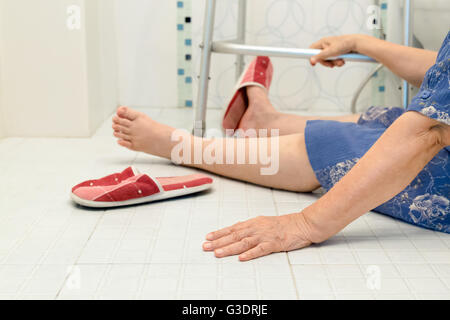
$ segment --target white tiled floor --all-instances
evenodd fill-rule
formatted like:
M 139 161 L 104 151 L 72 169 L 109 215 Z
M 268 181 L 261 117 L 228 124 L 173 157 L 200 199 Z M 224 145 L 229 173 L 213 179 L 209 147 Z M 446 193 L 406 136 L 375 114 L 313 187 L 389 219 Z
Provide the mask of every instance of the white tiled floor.
M 239 263 L 236 257 L 219 260 L 201 250 L 202 239 L 210 231 L 256 215 L 274 215 L 298 211 L 316 200 L 321 194 L 298 194 L 267 189 L 218 177 L 213 191 L 179 199 L 113 210 L 88 210 L 73 205 L 67 196 L 71 187 L 86 178 L 103 176 L 132 164 L 156 176 L 183 174 L 194 170 L 174 166 L 167 161 L 125 150 L 117 146 L 112 136 L 108 120 L 92 139 L 31 139 L 13 138 L 0 140 L 0 275 L 0 299 L 290 299 L 450 299 L 450 235 L 424 230 L 375 213 L 368 213 L 326 243 L 290 253 L 280 253 L 247 263 Z M 193 114 L 187 109 L 145 110 L 153 117 L 178 127 L 188 127 Z M 208 123 L 218 124 L 220 112 L 210 111 Z

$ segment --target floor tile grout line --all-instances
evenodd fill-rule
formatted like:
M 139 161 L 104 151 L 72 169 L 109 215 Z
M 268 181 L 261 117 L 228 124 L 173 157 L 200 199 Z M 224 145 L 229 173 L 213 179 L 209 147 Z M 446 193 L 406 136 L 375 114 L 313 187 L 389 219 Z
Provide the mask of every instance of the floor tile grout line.
M 200 265 L 210 266 L 214 265 L 216 268 L 221 269 L 219 273 L 224 269 L 224 264 L 213 264 L 206 262 L 193 262 L 191 263 L 183 261 L 179 263 L 159 263 L 146 260 L 145 259 L 146 263 L 131 263 L 126 265 L 141 265 L 148 268 L 152 265 L 172 264 L 177 265 L 182 265 L 187 269 L 188 265 Z M 439 261 L 438 257 L 431 256 L 424 260 L 426 261 L 422 264 L 430 265 L 434 274 L 437 274 L 437 279 L 440 279 L 442 283 L 443 276 L 437 273 L 437 266 L 441 265 L 441 263 L 435 263 L 430 261 Z M 380 250 L 385 254 L 389 261 L 389 265 L 393 267 L 395 270 L 399 271 L 400 264 L 391 259 L 391 257 L 386 253 L 390 250 L 386 250 L 385 245 L 380 245 Z M 114 263 L 114 262 L 105 264 L 103 263 L 89 263 L 89 261 L 85 263 L 78 263 L 78 265 L 110 266 L 110 268 L 115 265 L 124 265 L 120 263 Z M 413 237 L 409 234 L 407 229 L 400 228 L 400 232 L 406 235 L 406 238 L 412 242 Z M 425 257 L 426 250 L 419 250 L 416 244 L 413 243 L 414 247 L 418 253 L 421 257 Z M 374 238 L 379 244 L 382 237 L 382 229 L 378 234 L 374 234 Z M 30 274 L 34 275 L 36 264 L 30 264 L 32 271 L 28 272 L 28 275 L 26 279 L 30 278 Z M 252 264 L 252 267 L 255 273 L 260 272 L 259 267 L 260 264 Z M 42 263 L 42 259 L 50 253 L 48 247 L 41 257 L 39 263 Z M 361 270 L 363 267 L 359 258 L 360 257 L 356 257 L 356 263 Z M 444 244 L 447 249 L 450 244 L 450 242 L 445 242 L 443 238 L 439 236 L 439 238 Z M 250 210 L 248 207 L 248 202 L 250 200 L 246 196 L 247 209 L 246 214 L 249 215 Z M 354 256 L 358 250 L 353 248 L 349 248 L 349 250 Z M 287 257 L 288 263 L 291 268 L 292 264 L 289 255 Z M 401 272 L 396 272 L 400 274 L 400 278 L 405 280 L 406 279 Z M 154 237 L 152 245 L 154 246 L 157 240 L 157 237 Z M 349 240 L 344 234 L 344 239 L 348 245 Z M 279 211 L 281 207 L 277 203 L 275 207 Z M 412 292 L 412 296 L 418 298 L 418 294 Z M 159 108 L 159 113 L 163 113 L 163 110 Z M 219 199 L 223 201 L 223 193 Z M 322 262 L 319 264 L 322 266 L 327 266 Z M 106 271 L 101 274 L 105 277 L 106 275 Z M 7 265 L 12 265 L 10 264 L 0 264 L 0 266 Z M 135 159 L 139 156 L 136 152 Z M 16 236 L 16 240 L 20 240 L 21 238 L 17 237 Z M 58 264 L 45 264 L 48 265 L 60 265 Z M 84 251 L 85 249 L 85 245 L 81 250 Z M 92 237 L 92 233 L 90 234 L 89 239 Z M 223 207 L 223 202 L 219 205 Z M 272 197 L 274 197 L 273 190 L 272 192 Z M 93 230 L 97 229 L 95 225 Z M 369 221 L 365 222 L 370 225 Z M 397 259 L 403 261 L 405 259 Z M 79 256 L 76 260 L 79 261 Z M 444 282 L 445 286 L 448 284 Z M 97 225 L 98 221 L 97 219 L 96 223 Z M 27 234 L 31 232 L 29 230 Z M 220 275 L 219 278 L 223 278 Z M 321 261 L 324 259 L 320 258 Z M 283 195 L 281 195 L 282 200 Z M 39 225 L 39 222 L 36 223 Z M 86 241 L 84 244 L 86 245 Z
M 2 263 L 7 260 L 12 253 L 13 252 L 23 243 L 36 228 L 36 227 L 43 219 L 45 215 L 44 211 L 46 211 L 47 210 L 42 210 L 41 214 L 32 222 L 26 230 L 24 235 L 18 239 L 14 245 L 10 248 L 8 253 L 4 256 L 3 260 L 0 260 L 0 264 L 4 264 Z
M 190 202 L 190 206 L 188 210 L 189 214 L 187 224 L 185 228 L 185 239 L 183 247 L 183 254 L 181 264 L 180 277 L 178 278 L 177 285 L 176 297 L 181 299 L 185 276 L 185 271 L 186 265 L 185 263 L 187 259 L 186 254 L 186 249 L 188 241 L 186 239 L 190 237 L 189 232 L 192 220 L 192 210 L 194 210 L 194 205 L 195 201 L 191 199 Z
M 157 232 L 156 233 L 152 238 L 151 243 L 147 251 L 145 258 L 146 264 L 144 264 L 144 273 L 147 277 L 148 276 L 150 272 L 150 266 L 154 264 L 150 262 L 153 255 L 154 249 L 158 240 L 158 236 L 160 231 L 161 223 L 165 214 L 166 203 L 163 206 L 163 216 L 159 219 L 158 223 L 158 227 L 156 228 Z M 143 278 L 143 279 L 139 289 L 137 298 L 141 297 L 147 281 L 148 277 Z
M 338 299 L 338 295 L 335 289 L 334 285 L 331 280 L 325 267 L 325 272 L 327 275 L 327 282 L 330 287 L 332 292 L 330 293 L 333 295 L 334 299 Z M 319 251 L 318 254 L 318 256 L 320 263 L 321 266 L 325 266 L 328 264 L 324 263 L 324 261 L 322 256 Z
M 153 255 L 153 251 L 158 241 L 158 236 L 160 232 L 161 224 L 163 220 L 166 213 L 167 203 L 163 203 L 163 213 L 162 217 L 158 220 L 158 225 L 156 229 L 157 230 L 156 234 L 152 237 L 151 243 L 148 249 L 147 250 L 145 257 L 145 261 L 149 262 L 148 266 L 144 265 L 144 268 L 142 276 L 143 277 L 141 281 L 137 291 L 136 296 L 138 299 L 141 297 L 147 281 L 147 277 L 143 276 L 147 276 L 150 271 L 150 265 L 151 259 Z M 139 157 L 139 152 L 136 152 L 134 160 L 133 159 L 132 163 L 134 166 Z M 163 109 L 159 110 L 159 114 L 163 111 L 161 110 Z
M 366 221 L 366 223 L 371 231 L 375 234 L 377 241 L 382 249 L 383 253 L 384 253 L 391 263 L 393 267 L 399 275 L 399 277 L 406 286 L 408 289 L 408 293 L 412 295 L 412 296 L 416 298 L 415 294 L 413 293 L 412 289 L 409 284 L 406 280 L 399 268 L 398 269 L 397 263 L 395 263 L 389 255 L 386 250 L 387 250 L 381 243 L 379 238 L 378 235 L 376 235 L 372 228 L 370 224 Z M 401 229 L 402 234 L 404 234 L 405 235 L 403 231 Z M 362 270 L 362 265 L 361 268 Z
M 92 238 L 98 228 L 99 225 L 105 214 L 106 210 L 102 210 L 102 214 L 97 217 L 97 220 L 85 242 L 80 251 L 80 252 L 73 265 L 76 266 L 80 265 L 79 262 L 89 242 Z M 66 278 L 60 289 L 58 293 L 58 297 L 66 284 L 67 278 Z M 97 287 L 95 293 L 94 291 L 93 297 L 95 297 L 95 295 L 99 288 Z M 100 281 L 99 283 L 98 287 L 100 285 Z
M 114 262 L 115 257 L 116 257 L 126 235 L 129 229 L 129 227 L 133 219 L 136 214 L 136 207 L 131 207 L 132 209 L 132 213 L 128 214 L 127 219 L 127 220 L 124 227 L 123 228 L 122 233 L 119 240 L 116 243 L 116 245 L 111 254 L 110 259 L 111 262 Z M 136 293 L 135 291 L 134 296 L 136 296 L 139 288 L 136 288 Z M 143 273 L 145 269 L 144 267 L 141 274 L 141 278 L 143 276 L 142 272 Z
M 102 219 L 106 211 L 102 211 L 104 212 L 99 216 L 98 215 L 97 221 L 91 232 L 89 236 L 86 240 L 84 244 L 81 248 L 80 251 L 73 264 L 73 266 L 79 266 L 78 262 L 84 252 L 84 251 L 93 235 L 97 229 L 98 225 Z M 66 277 L 63 282 L 57 293 L 56 298 L 57 299 L 59 298 L 62 291 L 66 285 L 66 283 L 70 276 L 70 274 L 67 274 Z
M 109 276 L 114 265 L 110 264 L 106 264 L 105 269 L 100 277 L 100 279 L 93 293 L 92 294 L 92 299 L 95 300 L 100 300 L 100 295 L 101 289 L 105 284 Z
M 257 297 L 258 299 L 262 299 L 262 292 L 261 277 L 261 273 L 259 267 L 257 264 L 253 264 L 253 271 L 255 275 L 255 280 Z
M 434 273 L 437 277 L 437 278 L 441 280 L 441 282 L 443 282 L 445 287 L 447 287 L 447 288 L 450 293 L 450 281 L 448 282 L 442 281 L 443 280 L 441 279 L 446 277 L 441 277 L 438 271 L 437 272 L 436 264 L 430 264 L 430 267 Z M 449 279 L 450 279 L 450 277 L 448 277 Z
M 260 271 L 257 265 L 251 261 L 252 265 L 253 272 L 255 276 L 255 280 L 256 294 L 257 298 L 260 299 L 262 298 L 262 293 L 261 282 Z M 245 182 L 246 208 L 247 208 L 246 213 L 247 211 L 247 218 L 250 219 L 253 215 L 251 212 L 249 189 L 250 184 L 247 182 Z
M 180 300 L 181 298 L 182 300 L 183 292 L 183 288 L 186 272 L 186 265 L 184 264 L 180 264 L 180 269 L 178 274 L 177 283 L 177 287 L 175 295 L 176 299 Z
M 223 295 L 223 263 L 218 263 L 216 267 L 218 278 L 216 281 L 217 288 L 219 292 L 217 298 L 221 298 Z M 225 199 L 224 198 L 225 194 L 224 191 L 223 182 L 220 186 L 220 191 L 218 209 L 217 213 L 218 211 L 216 222 L 216 230 L 219 226 L 220 222 L 220 218 L 223 213 L 222 211 L 223 205 Z M 210 254 L 214 254 L 213 252 L 209 252 Z
M 43 219 L 45 215 L 45 213 L 41 213 L 41 214 L 38 219 L 37 217 L 35 220 L 30 226 L 27 230 L 26 234 L 19 240 L 15 243 L 17 244 L 13 246 L 5 257 L 3 261 L 7 261 L 7 259 L 11 256 L 12 252 L 25 242 L 25 241 L 29 236 L 36 228 L 36 227 Z M 31 280 L 40 266 L 35 263 L 32 263 L 33 267 L 28 276 L 24 280 L 14 296 L 17 300 L 18 299 L 22 293 L 22 292 Z M 44 212 L 49 209 L 47 207 L 43 212 Z M 4 265 L 1 263 L 0 261 L 0 265 Z
M 73 265 L 75 266 L 79 265 L 79 263 L 80 259 L 85 251 L 86 248 L 96 231 L 97 231 L 100 224 L 106 214 L 107 210 L 102 210 L 102 214 L 97 217 L 97 220 L 89 236 L 82 247 L 78 256 L 75 260 Z M 70 275 L 68 274 L 65 279 L 62 285 L 58 291 L 58 293 L 56 297 L 57 298 L 59 297 L 66 284 L 66 282 Z M 93 296 L 95 297 L 100 287 L 100 282 L 99 285 L 96 289 L 96 291 Z M 137 153 L 135 153 L 134 158 L 135 159 L 130 162 L 133 164 L 137 156 Z M 111 252 L 111 256 L 110 258 L 114 255 Z M 118 242 L 120 243 L 120 239 Z
M 57 238 L 49 247 L 38 262 L 36 264 L 39 268 L 43 266 L 43 261 L 47 258 L 49 253 L 56 245 L 61 239 L 65 233 L 69 228 L 71 225 L 70 216 L 65 226 L 60 229 L 62 229 L 57 237 Z M 66 272 L 66 276 L 63 281 L 61 286 L 57 291 L 55 295 L 55 299 L 57 299 L 66 281 L 70 276 L 70 274 Z
M 290 259 L 289 255 L 286 251 L 284 254 L 285 254 L 288 263 L 291 279 L 295 290 L 296 296 L 296 300 L 300 300 L 300 296 L 299 289 L 297 285 L 296 279 Z M 276 203 L 274 195 L 274 191 L 275 190 L 271 189 L 272 199 L 273 200 L 277 216 L 280 216 L 280 211 L 278 205 L 278 203 Z
M 10 147 L 10 148 L 15 149 L 19 148 L 20 146 L 28 141 L 28 139 L 24 138 L 16 138 L 17 139 L 21 139 L 14 144 L 15 145 Z M 7 137 L 4 139 L 2 140 L 11 139 L 11 137 Z M 8 170 L 9 167 L 7 166 L 3 169 Z M 10 153 L 10 157 L 12 157 L 15 155 L 11 155 Z M 14 140 L 14 137 L 12 137 L 13 138 Z M 10 149 L 9 151 L 11 151 Z
M 360 258 L 355 249 L 353 249 L 350 245 L 349 247 L 352 252 L 359 269 L 361 272 L 363 276 L 364 281 L 366 281 L 366 287 L 367 285 L 367 270 L 363 270 L 363 264 Z M 376 242 L 381 249 L 382 252 L 389 258 L 382 245 L 381 244 L 377 235 L 373 230 L 370 225 L 364 217 L 363 217 L 362 221 L 364 221 L 364 223 L 371 232 L 374 237 L 376 240 Z M 344 233 L 344 237 L 348 244 L 350 242 L 349 241 L 346 235 Z M 376 299 L 376 294 L 375 292 L 371 292 L 372 296 Z M 370 213 L 366 213 L 366 215 L 368 214 Z

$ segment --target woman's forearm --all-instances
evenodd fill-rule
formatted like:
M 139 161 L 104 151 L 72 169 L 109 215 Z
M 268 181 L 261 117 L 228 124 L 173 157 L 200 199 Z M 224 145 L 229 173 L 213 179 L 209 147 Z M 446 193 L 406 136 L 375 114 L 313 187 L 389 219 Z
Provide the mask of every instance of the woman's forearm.
M 384 65 L 399 77 L 406 80 L 411 84 L 419 88 L 429 68 L 435 63 L 437 57 L 437 53 L 432 51 L 404 46 L 378 39 L 377 38 L 365 35 L 355 35 L 355 51 L 373 58 Z
M 441 138 L 442 130 L 436 130 L 436 126 L 440 126 L 438 122 L 415 112 L 407 112 L 396 121 L 380 138 L 366 154 L 341 181 L 336 184 L 330 191 L 314 204 L 303 211 L 304 216 L 310 227 L 311 233 L 317 238 L 309 239 L 313 242 L 324 241 L 338 232 L 358 217 L 389 200 L 402 191 L 419 173 L 425 166 L 444 146 Z

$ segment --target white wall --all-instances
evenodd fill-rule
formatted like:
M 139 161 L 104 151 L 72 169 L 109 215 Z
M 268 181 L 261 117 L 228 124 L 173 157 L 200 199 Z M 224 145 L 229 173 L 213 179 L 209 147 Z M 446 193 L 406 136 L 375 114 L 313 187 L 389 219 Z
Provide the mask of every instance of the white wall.
M 118 10 L 120 103 L 135 106 L 160 107 L 177 105 L 176 45 L 176 1 L 134 0 L 117 0 Z M 307 47 L 322 36 L 358 32 L 368 32 L 365 27 L 367 18 L 365 12 L 367 6 L 373 0 L 353 0 L 347 1 L 325 0 L 298 0 L 294 1 L 276 0 L 249 0 L 247 31 L 248 42 L 252 43 L 287 46 Z M 322 110 L 338 111 L 348 107 L 353 91 L 358 83 L 368 72 L 370 66 L 363 64 L 352 64 L 344 69 L 330 72 L 320 67 L 313 70 L 306 61 L 287 59 L 274 59 L 275 69 L 275 79 L 271 92 L 272 98 L 278 107 L 287 109 Z M 224 105 L 234 85 L 234 57 L 225 55 L 214 55 L 210 89 L 209 106 L 218 108 Z M 215 34 L 215 40 L 235 38 L 236 24 L 237 0 L 218 0 Z M 195 73 L 194 77 L 193 94 L 195 100 L 197 87 L 196 83 L 200 62 L 200 58 L 198 46 L 201 41 L 205 1 L 193 1 L 193 60 Z
M 4 124 L 2 112 L 2 107 L 0 104 L 0 139 L 4 138 L 5 136 L 4 128 Z M 1 100 L 0 98 L 0 102 L 1 104 Z
M 107 50 L 115 54 L 116 47 L 111 47 L 112 39 L 101 41 L 102 32 L 114 33 L 111 3 L 107 0 L 0 0 L 2 54 L 0 55 L 2 68 L 0 86 L 2 90 L 1 101 L 3 108 L 5 131 L 8 136 L 61 136 L 70 137 L 89 136 L 104 118 L 106 113 L 110 113 L 116 106 L 116 87 L 113 58 L 103 59 Z M 67 8 L 72 5 L 78 5 L 81 9 L 81 30 L 71 30 L 67 28 Z M 106 19 L 99 22 L 98 15 L 104 15 Z M 105 79 L 112 80 L 105 84 Z M 108 99 L 103 98 L 108 94 Z
M 448 18 L 450 15 L 450 2 L 447 0 L 414 0 L 413 33 L 426 49 L 438 51 L 450 27 L 450 22 Z M 388 0 L 388 18 L 387 27 L 388 41 L 403 44 L 403 0 Z M 386 105 L 402 106 L 402 92 L 401 88 L 402 82 L 399 78 L 389 71 L 386 70 L 386 81 L 385 85 L 386 89 L 384 101 Z M 411 97 L 418 93 L 418 88 L 411 87 Z
M 115 0 L 117 9 L 118 50 L 119 64 L 119 88 L 120 104 L 149 107 L 173 107 L 177 105 L 176 50 L 177 31 L 176 26 L 176 1 L 136 0 Z
M 136 0 L 0 0 L 0 136 L 89 136 L 118 104 L 149 107 L 177 107 L 177 58 L 176 1 Z M 247 35 L 248 43 L 304 47 L 323 36 L 358 32 L 369 33 L 365 26 L 367 17 L 365 10 L 372 0 L 249 0 Z M 271 94 L 274 103 L 278 108 L 314 111 L 348 111 L 353 91 L 371 67 L 365 64 L 349 63 L 345 68 L 331 71 L 321 67 L 312 69 L 306 61 L 287 59 L 274 59 L 275 73 Z M 450 26 L 448 21 L 449 5 L 448 0 L 416 0 L 415 33 L 428 49 L 437 49 Z M 225 104 L 234 84 L 234 57 L 225 55 L 214 55 L 210 89 L 209 106 L 217 108 Z M 232 39 L 236 32 L 237 0 L 218 0 L 215 39 Z M 205 0 L 193 2 L 193 68 L 198 73 L 200 62 L 198 45 L 201 40 Z M 70 31 L 66 28 L 67 6 L 78 4 L 82 9 L 82 29 L 77 31 Z M 363 108 L 370 104 L 370 89 L 366 91 L 359 103 Z M 196 98 L 197 80 L 194 73 L 193 97 Z M 118 75 L 116 71 L 116 58 L 119 66 Z M 115 37 L 115 26 L 118 32 Z
M 118 104 L 118 85 L 117 62 L 117 53 L 116 18 L 115 3 L 110 0 L 85 0 L 86 28 L 86 58 L 88 89 L 88 102 L 90 133 L 93 133 L 98 126 L 111 114 Z
M 176 14 L 175 1 L 137 0 L 116 0 L 118 5 L 119 65 L 120 70 L 119 83 L 121 104 L 150 107 L 177 106 L 176 46 Z M 252 43 L 284 46 L 307 47 L 313 42 L 324 36 L 352 33 L 372 33 L 366 27 L 367 14 L 366 9 L 374 0 L 248 0 L 249 8 L 247 31 L 248 42 Z M 275 66 L 274 82 L 271 91 L 271 99 L 278 108 L 314 111 L 348 111 L 353 93 L 361 81 L 373 66 L 365 64 L 351 63 L 341 69 L 330 70 L 322 67 L 312 69 L 306 61 L 287 59 L 273 59 Z M 443 11 L 443 7 L 448 6 L 448 0 L 416 0 L 417 6 L 415 32 L 428 49 L 438 49 L 442 41 L 442 35 L 448 27 L 448 11 Z M 227 55 L 214 55 L 208 105 L 217 108 L 226 104 L 228 96 L 234 85 L 234 58 Z M 232 39 L 236 33 L 236 24 L 237 0 L 217 0 L 215 39 Z M 193 61 L 195 70 L 193 92 L 196 99 L 197 79 L 200 63 L 200 58 L 198 46 L 201 41 L 205 1 L 193 0 Z M 366 89 L 359 101 L 358 106 L 363 109 L 371 105 L 370 89 Z M 401 101 L 395 80 L 389 80 L 388 85 L 392 86 L 395 96 L 386 102 L 396 104 Z
M 414 33 L 420 40 L 427 49 L 438 51 L 446 35 L 450 29 L 450 1 L 446 0 L 415 0 L 414 3 L 415 8 L 414 25 Z
M 0 139 L 1 139 L 6 136 L 5 131 L 4 125 L 3 114 L 4 110 L 2 102 L 3 93 L 2 82 L 3 67 L 2 63 L 3 61 L 2 57 L 4 53 L 3 46 L 2 48 L 3 42 L 1 41 L 2 29 L 2 25 L 0 22 Z M 0 11 L 1 9 L 1 3 L 0 1 Z

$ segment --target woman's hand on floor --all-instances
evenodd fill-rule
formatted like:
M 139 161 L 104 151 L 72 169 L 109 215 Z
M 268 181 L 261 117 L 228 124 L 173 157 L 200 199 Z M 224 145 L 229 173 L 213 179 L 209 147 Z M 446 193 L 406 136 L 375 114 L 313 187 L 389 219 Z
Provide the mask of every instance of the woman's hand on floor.
M 309 246 L 312 242 L 310 240 L 310 229 L 302 213 L 293 214 L 273 217 L 257 217 L 244 222 L 240 222 L 232 226 L 208 234 L 206 238 L 208 241 L 203 244 L 204 251 L 214 251 L 216 256 L 220 258 L 233 255 L 239 255 L 239 260 L 246 261 L 277 252 L 289 251 Z

